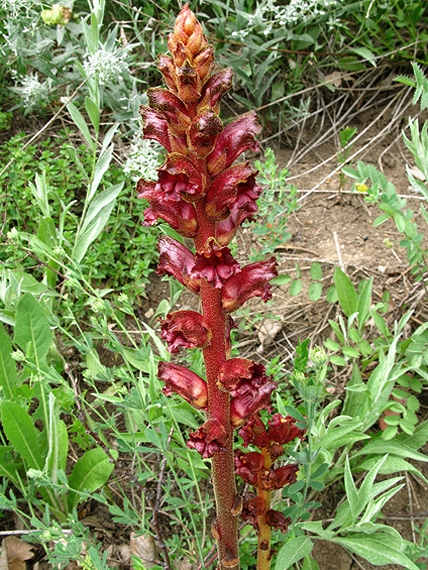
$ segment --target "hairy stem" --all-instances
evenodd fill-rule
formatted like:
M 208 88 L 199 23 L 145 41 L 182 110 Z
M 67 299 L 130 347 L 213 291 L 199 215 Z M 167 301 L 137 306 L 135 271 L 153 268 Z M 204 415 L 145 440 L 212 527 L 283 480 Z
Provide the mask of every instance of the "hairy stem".
M 271 554 L 270 550 L 271 534 L 271 526 L 266 521 L 266 514 L 270 508 L 271 492 L 263 490 L 259 484 L 258 490 L 258 496 L 264 499 L 265 503 L 265 508 L 263 513 L 258 518 L 258 526 L 259 528 L 258 543 L 257 570 L 270 570 Z M 271 457 L 266 448 L 261 450 L 264 460 L 264 467 L 268 472 L 272 464 Z

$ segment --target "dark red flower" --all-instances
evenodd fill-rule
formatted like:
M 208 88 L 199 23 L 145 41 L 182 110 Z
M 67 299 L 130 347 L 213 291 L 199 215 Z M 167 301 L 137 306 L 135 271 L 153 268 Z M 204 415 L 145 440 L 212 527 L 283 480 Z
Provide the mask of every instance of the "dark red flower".
M 291 464 L 275 469 L 270 469 L 269 471 L 265 471 L 260 474 L 260 478 L 261 488 L 268 491 L 282 488 L 286 485 L 289 485 L 295 483 L 297 479 L 297 473 L 300 467 L 296 464 Z
M 156 87 L 154 88 L 150 88 L 147 92 L 150 107 L 155 110 L 166 119 L 171 133 L 176 134 L 181 134 L 186 131 L 190 124 L 191 120 L 186 107 L 179 97 L 170 91 L 166 89 Z
M 158 272 L 160 274 L 166 273 L 176 278 L 181 283 L 187 287 L 193 292 L 198 294 L 200 290 L 200 280 L 191 276 L 194 265 L 194 255 L 182 244 L 173 238 L 165 236 L 160 239 L 158 243 L 158 247 L 160 255 L 159 259 Z
M 226 218 L 233 210 L 240 209 L 240 205 L 236 204 L 238 196 L 243 196 L 242 203 L 243 208 L 250 196 L 254 198 L 254 202 L 258 197 L 261 191 L 255 182 L 255 173 L 248 163 L 241 163 L 231 167 L 223 172 L 212 182 L 207 191 L 206 200 L 206 213 L 210 219 L 219 221 Z
M 200 279 L 204 278 L 213 286 L 217 288 L 221 288 L 226 280 L 236 273 L 240 271 L 240 267 L 237 261 L 233 257 L 228 247 L 221 247 L 215 242 L 214 238 L 210 238 L 203 251 L 196 253 L 195 260 L 195 264 L 191 274 L 193 278 Z
M 210 109 L 204 108 L 193 120 L 190 127 L 189 135 L 190 145 L 192 149 L 198 157 L 202 158 L 208 155 L 213 148 L 218 134 L 223 130 L 223 124 L 219 116 Z
M 196 374 L 190 370 L 182 366 L 167 362 L 159 362 L 158 369 L 158 375 L 159 379 L 165 382 L 163 393 L 168 396 L 175 392 L 197 409 L 206 409 L 208 401 L 208 391 L 206 382 Z
M 246 523 L 251 525 L 256 529 L 258 529 L 258 517 L 262 515 L 265 509 L 265 500 L 261 497 L 257 496 L 253 493 L 247 493 L 244 498 L 243 504 L 243 508 L 241 513 L 241 517 Z
M 217 419 L 210 419 L 194 432 L 189 433 L 190 438 L 187 442 L 187 446 L 195 449 L 201 454 L 203 458 L 207 458 L 212 457 L 213 453 L 220 452 L 225 450 L 224 445 L 227 439 L 227 434 L 225 429 Z
M 256 393 L 247 393 L 243 395 L 239 395 L 231 400 L 231 422 L 234 428 L 241 426 L 248 417 L 264 408 L 268 408 L 270 405 L 270 396 L 272 392 L 278 386 L 275 382 L 270 380 L 260 386 L 260 387 Z
M 238 453 L 235 457 L 235 473 L 243 479 L 247 483 L 256 487 L 258 482 L 258 473 L 264 469 L 264 459 L 262 454 L 258 452 L 250 452 L 248 453 Z
M 258 152 L 258 145 L 255 138 L 262 130 L 254 110 L 248 113 L 239 117 L 227 125 L 222 132 L 217 138 L 214 149 L 208 158 L 208 167 L 209 171 L 212 176 L 217 176 L 231 165 L 238 156 L 248 149 Z
M 145 139 L 151 139 L 155 140 L 165 147 L 168 152 L 171 152 L 172 148 L 170 138 L 168 124 L 165 118 L 158 112 L 147 106 L 142 106 L 140 110 L 143 122 L 143 131 Z
M 306 429 L 300 429 L 295 424 L 296 420 L 289 416 L 285 418 L 276 412 L 268 422 L 269 427 L 268 430 L 269 437 L 274 441 L 280 444 L 285 444 L 289 443 L 298 437 L 303 440 Z
M 165 82 L 168 88 L 173 92 L 177 94 L 178 93 L 176 79 L 176 72 L 174 63 L 173 59 L 169 56 L 164 54 L 158 54 L 158 69 L 162 74 Z
M 225 361 L 220 370 L 219 374 L 218 385 L 221 390 L 229 392 L 232 397 L 249 393 L 256 394 L 259 388 L 269 380 L 265 373 L 265 368 L 262 364 L 258 364 L 251 360 L 240 358 L 234 358 Z
M 198 111 L 205 107 L 211 108 L 218 114 L 219 112 L 221 99 L 224 95 L 232 86 L 233 73 L 231 68 L 225 68 L 211 76 L 205 85 L 203 90 L 201 99 L 198 105 Z
M 285 516 L 278 511 L 270 509 L 265 515 L 266 523 L 270 526 L 275 530 L 279 530 L 286 535 L 288 529 L 288 525 L 291 524 L 291 519 Z
M 145 224 L 153 225 L 158 217 L 167 222 L 171 227 L 184 237 L 195 237 L 198 227 L 197 222 L 196 211 L 193 205 L 179 198 L 175 195 L 170 196 L 163 196 L 162 193 L 155 189 L 156 183 L 145 182 L 144 189 L 139 193 L 139 197 L 146 199 L 150 204 L 150 208 L 145 211 Z
M 265 426 L 258 413 L 254 413 L 250 418 L 238 432 L 239 436 L 244 440 L 243 446 L 247 448 L 250 443 L 260 449 L 265 448 L 270 446 L 271 440 L 267 433 Z
M 236 310 L 247 300 L 255 296 L 260 296 L 264 302 L 268 300 L 272 297 L 268 281 L 278 275 L 276 267 L 277 263 L 274 257 L 269 259 L 253 263 L 243 267 L 239 273 L 230 277 L 225 283 L 222 290 L 222 304 L 226 312 L 232 312 Z
M 194 311 L 185 310 L 168 313 L 165 319 L 161 320 L 162 338 L 167 341 L 169 353 L 177 353 L 180 347 L 191 349 L 198 347 L 202 348 L 209 345 L 212 336 L 205 319 L 203 315 Z

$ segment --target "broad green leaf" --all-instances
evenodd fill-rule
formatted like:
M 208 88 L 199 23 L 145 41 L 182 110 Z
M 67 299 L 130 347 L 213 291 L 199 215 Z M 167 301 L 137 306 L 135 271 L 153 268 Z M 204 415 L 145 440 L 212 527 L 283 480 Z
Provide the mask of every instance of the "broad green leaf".
M 292 566 L 295 563 L 305 557 L 310 555 L 313 547 L 313 544 L 311 540 L 308 536 L 301 536 L 288 540 L 278 553 L 276 561 L 275 570 L 286 570 Z
M 2 324 L 0 322 L 0 386 L 2 387 L 4 395 L 7 399 L 13 398 L 13 389 L 18 382 L 16 363 L 11 356 L 12 350 L 12 346 L 9 335 L 6 332 Z
M 342 347 L 342 352 L 344 355 L 345 356 L 351 358 L 358 358 L 360 357 L 360 353 L 358 349 L 357 349 L 353 347 L 346 346 Z
M 319 570 L 319 566 L 316 560 L 315 560 L 310 556 L 305 556 L 302 566 L 302 570 Z
M 300 279 L 294 279 L 291 283 L 290 287 L 289 292 L 291 296 L 297 296 L 301 292 L 303 285 L 302 280 Z
M 46 473 L 51 476 L 54 483 L 58 483 L 58 470 L 65 470 L 68 451 L 68 435 L 66 426 L 63 420 L 59 420 L 59 415 L 57 403 L 54 395 L 51 391 L 49 395 L 49 424 L 47 432 L 48 438 L 48 451 L 45 463 Z
M 355 53 L 375 67 L 376 67 L 376 59 L 372 51 L 365 47 L 350 47 L 349 50 Z
M 43 469 L 44 462 L 41 455 L 38 440 L 38 431 L 35 427 L 31 418 L 27 412 L 17 403 L 6 400 L 1 401 L 1 418 L 3 429 L 8 439 L 14 448 L 22 457 L 29 467 L 35 469 L 39 470 Z
M 334 281 L 336 288 L 338 298 L 340 305 L 346 316 L 349 316 L 357 311 L 357 293 L 350 279 L 340 268 L 336 267 L 334 271 Z
M 92 138 L 88 127 L 85 120 L 77 107 L 70 101 L 66 106 L 69 112 L 72 119 L 81 132 L 84 137 L 92 150 L 95 150 L 95 143 Z
M 312 301 L 316 301 L 321 297 L 322 291 L 322 284 L 317 282 L 310 284 L 308 290 L 308 295 L 310 300 Z
M 20 299 L 17 306 L 14 340 L 25 353 L 28 349 L 28 343 L 31 343 L 31 355 L 35 357 L 38 367 L 42 363 L 53 341 L 53 335 L 41 304 L 30 293 L 26 293 Z
M 272 279 L 270 282 L 280 286 L 280 285 L 284 285 L 288 284 L 291 280 L 291 276 L 288 275 L 288 274 L 284 274 Z
M 311 278 L 318 281 L 322 279 L 322 271 L 321 264 L 318 262 L 313 262 L 311 266 Z
M 147 352 L 141 349 L 134 349 L 126 347 L 122 347 L 121 352 L 125 360 L 138 370 L 148 373 L 150 369 L 150 365 L 149 358 Z
M 403 444 L 408 447 L 415 451 L 419 449 L 428 442 L 428 420 L 424 421 L 415 428 L 413 435 L 403 434 L 397 435 L 396 441 L 401 444 Z
M 372 284 L 373 280 L 372 276 L 369 280 L 365 281 L 362 287 L 361 291 L 358 296 L 357 303 L 358 318 L 359 330 L 362 334 L 363 326 L 366 321 L 369 310 L 370 309 L 372 293 Z
M 86 452 L 76 463 L 69 478 L 69 484 L 71 489 L 77 491 L 70 493 L 68 500 L 71 509 L 78 504 L 80 500 L 79 492 L 87 491 L 92 492 L 104 485 L 110 476 L 114 466 L 110 461 L 106 453 L 100 448 L 95 448 Z
M 76 261 L 80 262 L 83 258 L 87 250 L 94 240 L 97 238 L 104 228 L 109 218 L 117 197 L 123 186 L 123 182 L 105 190 L 96 196 L 88 209 L 83 225 L 76 238 L 76 242 L 73 256 Z
M 419 568 L 403 553 L 395 549 L 396 539 L 387 533 L 377 533 L 373 535 L 357 534 L 345 537 L 336 537 L 330 538 L 331 542 L 336 543 L 365 559 L 372 564 L 376 565 L 397 564 L 401 565 L 408 570 L 419 570 Z

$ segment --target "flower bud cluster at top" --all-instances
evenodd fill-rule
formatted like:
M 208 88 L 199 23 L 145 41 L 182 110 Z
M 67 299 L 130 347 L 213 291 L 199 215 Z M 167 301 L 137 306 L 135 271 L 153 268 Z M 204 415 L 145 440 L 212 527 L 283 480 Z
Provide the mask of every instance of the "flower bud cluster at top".
M 198 450 L 204 458 L 222 453 L 233 428 L 242 427 L 247 420 L 254 422 L 254 414 L 270 406 L 270 396 L 276 384 L 265 372 L 264 367 L 250 360 L 229 357 L 230 329 L 234 326 L 231 314 L 250 298 L 258 296 L 267 302 L 272 296 L 268 281 L 278 275 L 274 257 L 241 267 L 233 257 L 228 246 L 240 225 L 257 211 L 256 201 L 262 192 L 256 181 L 257 172 L 245 161 L 233 164 L 245 150 L 259 150 L 255 137 L 262 131 L 254 112 L 246 113 L 225 126 L 219 116 L 220 100 L 232 86 L 232 73 L 229 68 L 214 72 L 214 54 L 194 14 L 186 4 L 177 18 L 174 30 L 168 38 L 169 55 L 160 55 L 157 63 L 167 88 L 153 88 L 148 91 L 149 105 L 141 108 L 144 138 L 158 141 L 168 153 L 155 181 L 140 180 L 137 187 L 138 195 L 148 201 L 149 206 L 144 213 L 145 223 L 151 225 L 160 219 L 168 223 L 181 237 L 194 239 L 195 254 L 181 241 L 166 236 L 161 238 L 158 245 L 160 254 L 158 273 L 172 276 L 203 300 L 203 295 L 212 291 L 218 301 L 223 329 L 220 333 L 213 317 L 215 310 L 206 309 L 203 314 L 189 310 L 173 312 L 161 321 L 162 338 L 166 340 L 170 353 L 176 353 L 181 348 L 206 348 L 218 343 L 219 334 L 226 346 L 223 357 L 218 352 L 219 372 L 214 380 L 214 390 L 227 395 L 229 425 L 225 425 L 211 411 L 208 393 L 212 394 L 212 384 L 183 366 L 167 362 L 160 362 L 158 375 L 165 383 L 164 394 L 177 393 L 196 408 L 206 410 L 209 419 L 191 435 L 187 445 Z M 265 485 L 278 488 L 292 479 L 293 475 L 277 470 Z

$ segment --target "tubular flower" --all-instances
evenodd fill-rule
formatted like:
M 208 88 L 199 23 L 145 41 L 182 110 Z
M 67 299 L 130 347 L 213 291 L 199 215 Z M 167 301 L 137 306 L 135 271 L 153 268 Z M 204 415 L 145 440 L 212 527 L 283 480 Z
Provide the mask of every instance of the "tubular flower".
M 150 107 L 151 108 L 157 111 L 166 119 L 171 133 L 180 135 L 186 132 L 190 124 L 191 120 L 189 114 L 185 105 L 178 96 L 166 89 L 160 88 L 152 88 L 147 91 Z
M 231 211 L 241 209 L 238 203 L 238 196 L 242 195 L 252 197 L 255 202 L 260 193 L 260 189 L 255 182 L 255 173 L 249 165 L 249 163 L 242 163 L 231 167 L 218 176 L 211 184 L 207 192 L 206 205 L 206 213 L 210 219 L 218 221 L 227 218 Z M 249 200 L 244 199 L 243 203 Z
M 189 439 L 187 443 L 188 447 L 196 449 L 201 454 L 203 458 L 207 458 L 212 457 L 214 453 L 223 451 L 227 438 L 227 434 L 223 425 L 216 419 L 209 419 L 199 428 L 194 432 L 189 433 Z
M 267 377 L 265 373 L 265 366 L 258 364 L 251 360 L 239 358 L 234 358 L 225 361 L 219 373 L 218 385 L 221 390 L 229 392 L 232 397 L 243 395 L 248 393 L 253 395 L 257 393 L 260 388 L 269 381 L 272 377 Z
M 140 193 L 139 197 L 144 197 L 149 203 L 151 207 L 144 211 L 144 223 L 148 225 L 153 225 L 160 218 L 166 222 L 183 237 L 195 237 L 198 225 L 194 205 L 180 199 L 176 200 L 175 198 L 170 200 L 161 196 L 156 190 L 147 188 Z
M 258 413 L 254 413 L 251 417 L 245 424 L 238 432 L 239 436 L 244 440 L 243 446 L 247 448 L 250 443 L 259 448 L 259 449 L 266 448 L 271 444 L 271 440 L 267 433 L 265 426 Z
M 213 149 L 217 136 L 223 129 L 223 125 L 219 116 L 212 109 L 203 109 L 193 120 L 189 130 L 190 138 L 190 146 L 199 158 L 207 156 Z
M 208 158 L 208 168 L 211 175 L 215 177 L 230 166 L 240 154 L 249 149 L 258 152 L 258 145 L 255 138 L 262 130 L 254 111 L 251 111 L 228 124 L 217 138 L 215 146 L 213 151 Z
M 291 520 L 289 517 L 285 517 L 283 514 L 278 511 L 271 509 L 267 511 L 265 516 L 267 524 L 276 530 L 280 530 L 282 533 L 286 534 L 288 530 L 288 525 L 291 524 Z
M 194 267 L 192 271 L 192 277 L 199 279 L 205 278 L 214 288 L 221 288 L 226 280 L 236 273 L 240 271 L 240 267 L 231 254 L 229 248 L 225 247 L 220 247 L 216 242 L 214 238 L 210 238 L 206 245 L 204 251 L 196 253 L 196 258 Z
M 191 275 L 194 265 L 194 255 L 182 244 L 173 238 L 167 237 L 162 237 L 158 243 L 158 247 L 160 255 L 159 259 L 158 272 L 160 274 L 166 273 L 176 278 L 181 283 L 187 287 L 193 292 L 198 294 L 200 290 L 200 279 L 194 278 Z
M 295 483 L 297 479 L 297 474 L 299 467 L 297 464 L 289 464 L 276 469 L 271 469 L 260 474 L 261 489 L 268 491 L 281 488 L 287 485 Z
M 160 362 L 158 368 L 158 375 L 159 379 L 165 382 L 163 393 L 168 396 L 175 392 L 197 409 L 204 409 L 207 407 L 208 395 L 207 385 L 205 381 L 192 371 L 182 366 L 167 362 Z
M 208 107 L 212 108 L 214 112 L 218 114 L 221 100 L 224 95 L 232 86 L 232 81 L 233 73 L 231 68 L 225 68 L 211 76 L 205 85 L 202 94 L 201 99 L 198 104 L 198 111 L 204 107 Z
M 274 257 L 269 259 L 257 262 L 244 266 L 238 274 L 232 276 L 226 281 L 222 290 L 222 303 L 223 307 L 226 312 L 232 312 L 238 309 L 247 300 L 255 296 L 260 296 L 265 302 L 272 297 L 268 281 L 278 275 L 276 267 L 277 263 Z
M 240 453 L 235 456 L 235 473 L 241 477 L 245 482 L 253 486 L 257 486 L 258 477 L 258 473 L 264 469 L 264 459 L 261 453 L 257 452 L 251 452 L 247 453 Z
M 296 421 L 290 416 L 284 417 L 278 413 L 271 416 L 273 417 L 267 421 L 269 426 L 268 431 L 269 437 L 275 442 L 283 445 L 289 443 L 298 437 L 303 440 L 306 430 L 307 429 L 300 429 L 295 424 Z
M 241 395 L 239 395 L 232 399 L 230 408 L 232 427 L 238 427 L 243 424 L 246 419 L 254 413 L 270 406 L 270 396 L 272 392 L 278 386 L 275 382 L 270 380 L 261 385 L 257 393 L 248 393 Z
M 161 320 L 161 327 L 162 331 L 161 336 L 168 344 L 168 349 L 170 353 L 177 353 L 180 347 L 192 349 L 197 347 L 202 348 L 208 346 L 212 336 L 205 319 L 201 314 L 194 311 L 187 310 L 183 310 L 170 313 L 165 318 Z

